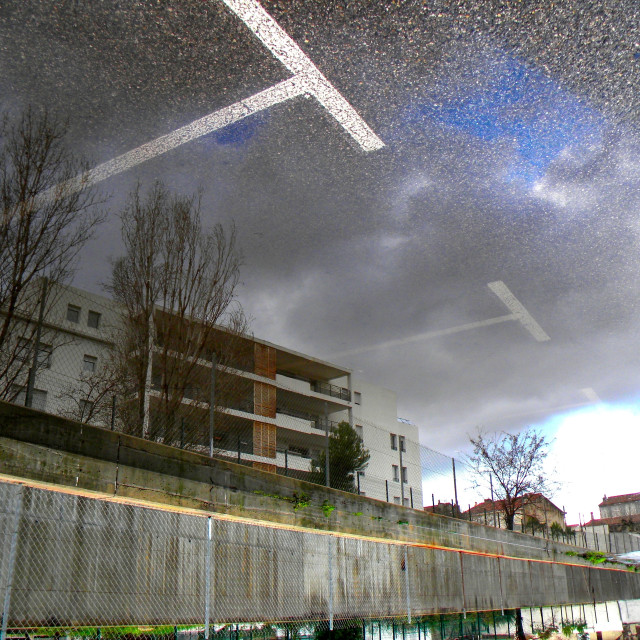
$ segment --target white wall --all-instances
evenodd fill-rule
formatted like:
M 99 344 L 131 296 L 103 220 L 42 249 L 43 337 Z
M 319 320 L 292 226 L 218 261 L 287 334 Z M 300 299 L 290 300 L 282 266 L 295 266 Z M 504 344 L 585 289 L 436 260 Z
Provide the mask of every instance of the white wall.
M 393 465 L 400 466 L 399 457 L 399 450 L 392 450 L 390 434 L 405 437 L 406 452 L 402 454 L 402 463 L 407 469 L 408 478 L 404 487 L 405 503 L 409 505 L 410 486 L 413 494 L 414 508 L 422 509 L 422 487 L 418 430 L 416 426 L 397 422 L 397 397 L 395 392 L 369 383 L 359 377 L 353 376 L 353 390 L 361 393 L 361 404 L 353 406 L 353 426 L 362 426 L 363 442 L 370 451 L 371 458 L 364 478 L 361 479 L 361 488 L 367 496 L 385 500 L 386 494 L 385 479 L 388 483 L 390 503 L 401 496 L 400 482 L 393 481 Z
M 72 410 L 74 403 L 70 398 L 66 397 L 67 393 L 76 392 L 76 398 L 84 386 L 78 382 L 87 374 L 83 372 L 85 355 L 96 358 L 96 372 L 104 364 L 110 352 L 112 340 L 120 322 L 120 317 L 115 304 L 107 298 L 71 287 L 52 289 L 54 302 L 46 316 L 40 344 L 53 346 L 49 368 L 39 368 L 36 375 L 35 390 L 46 392 L 46 399 L 43 406 L 39 401 L 34 402 L 34 407 L 48 412 L 65 415 Z M 67 309 L 70 304 L 79 309 L 78 323 L 67 320 Z M 100 314 L 98 329 L 88 326 L 89 310 Z M 16 401 L 24 401 L 23 394 Z
M 600 507 L 601 518 L 615 517 L 632 515 L 640 513 L 640 501 L 635 501 L 633 502 L 627 502 L 608 505 Z

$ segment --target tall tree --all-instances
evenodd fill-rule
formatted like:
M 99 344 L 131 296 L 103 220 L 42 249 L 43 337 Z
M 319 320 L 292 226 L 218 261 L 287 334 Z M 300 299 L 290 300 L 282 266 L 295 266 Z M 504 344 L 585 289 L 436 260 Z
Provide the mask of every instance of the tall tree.
M 329 457 L 330 487 L 355 493 L 356 487 L 356 473 L 363 470 L 367 467 L 370 457 L 370 452 L 364 445 L 360 437 L 347 421 L 341 421 L 329 435 Z M 321 449 L 318 456 L 312 462 L 314 480 L 322 485 L 325 481 L 325 473 L 326 451 Z
M 172 195 L 162 183 L 156 183 L 144 198 L 139 187 L 132 193 L 127 206 L 121 215 L 125 255 L 115 260 L 108 288 L 124 310 L 125 337 L 120 342 L 129 357 L 121 359 L 128 364 L 132 393 L 135 397 L 137 431 L 146 437 L 163 438 L 166 442 L 175 439 L 176 421 L 185 400 L 195 403 L 209 401 L 211 372 L 202 366 L 203 361 L 211 362 L 213 355 L 219 364 L 229 355 L 230 343 L 246 329 L 246 320 L 236 297 L 241 259 L 237 248 L 235 227 L 227 231 L 218 223 L 207 229 L 202 224 L 199 196 Z M 152 389 L 159 394 L 159 408 L 151 420 L 150 393 Z M 227 330 L 222 339 L 219 329 L 222 325 Z
M 513 531 L 515 514 L 526 507 L 527 500 L 534 494 L 552 494 L 556 484 L 545 474 L 544 464 L 549 452 L 549 443 L 543 435 L 532 427 L 518 434 L 504 433 L 489 435 L 479 431 L 476 437 L 471 437 L 470 441 L 473 446 L 473 453 L 467 458 L 475 475 L 475 486 L 486 491 L 491 487 L 495 497 L 499 502 L 507 529 Z M 516 608 L 516 633 L 518 640 L 525 640 L 521 610 Z
M 534 429 L 528 429 L 518 434 L 503 433 L 490 435 L 481 432 L 475 437 L 471 437 L 470 441 L 473 446 L 473 453 L 468 457 L 475 479 L 475 486 L 487 493 L 492 486 L 495 498 L 499 502 L 507 529 L 514 530 L 514 516 L 525 507 L 527 499 L 534 494 L 539 493 L 551 494 L 555 488 L 555 483 L 545 474 L 544 463 L 549 453 L 549 443 L 544 436 Z
M 2 210 L 0 222 L 0 398 L 12 400 L 25 384 L 35 345 L 36 326 L 43 291 L 47 291 L 44 309 L 45 315 L 54 302 L 53 298 L 61 288 L 40 286 L 43 277 L 52 282 L 63 283 L 71 277 L 79 253 L 103 217 L 96 207 L 96 195 L 88 179 L 87 168 L 70 150 L 65 141 L 68 128 L 45 111 L 37 111 L 30 108 L 15 122 L 5 118 L 0 127 L 0 195 Z

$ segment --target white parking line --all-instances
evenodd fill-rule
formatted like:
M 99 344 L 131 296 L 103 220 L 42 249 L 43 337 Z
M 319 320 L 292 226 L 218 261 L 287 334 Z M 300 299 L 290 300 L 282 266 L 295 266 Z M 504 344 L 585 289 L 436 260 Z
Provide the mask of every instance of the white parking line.
M 357 354 L 391 346 L 397 346 L 448 335 L 509 321 L 517 320 L 516 316 L 512 314 L 501 316 L 481 321 L 474 322 L 450 328 L 426 332 L 403 338 L 382 342 L 372 346 L 362 347 L 347 350 L 331 354 L 327 358 Z
M 198 138 L 216 131 L 265 109 L 303 95 L 313 96 L 360 146 L 366 153 L 386 146 L 340 93 L 336 90 L 298 46 L 262 7 L 256 0 L 221 0 L 258 38 L 283 65 L 295 75 L 247 98 L 216 111 L 99 165 L 82 175 L 50 189 L 39 196 L 46 200 L 53 197 L 62 190 L 67 193 L 79 190 L 83 185 L 98 183 Z
M 78 176 L 64 185 L 57 185 L 40 196 L 46 198 L 51 197 L 62 186 L 72 191 L 79 189 L 83 179 L 92 184 L 100 182 L 191 141 L 225 127 L 269 107 L 306 93 L 306 83 L 298 77 L 294 76 L 248 98 L 223 108 L 193 122 L 95 167 L 84 176 Z
M 583 388 L 579 390 L 588 401 L 595 403 L 601 403 L 602 401 L 601 399 L 593 388 Z
M 542 328 L 502 281 L 496 281 L 487 284 L 491 290 L 504 304 L 524 327 L 537 341 L 541 342 L 550 340 L 550 338 Z
M 514 320 L 520 322 L 538 342 L 551 340 L 550 338 L 533 318 L 502 281 L 494 281 L 487 285 L 506 306 L 513 313 L 484 320 L 470 323 L 450 328 L 426 332 L 403 338 L 382 342 L 375 345 L 355 348 L 329 354 L 326 358 L 333 358 L 362 353 L 387 347 L 403 345 L 492 325 Z
M 343 96 L 335 89 L 295 42 L 277 23 L 256 0 L 222 0 L 226 6 L 238 16 L 266 47 L 287 69 L 307 82 L 308 91 L 355 140 L 365 151 L 372 151 L 382 148 L 384 144 Z

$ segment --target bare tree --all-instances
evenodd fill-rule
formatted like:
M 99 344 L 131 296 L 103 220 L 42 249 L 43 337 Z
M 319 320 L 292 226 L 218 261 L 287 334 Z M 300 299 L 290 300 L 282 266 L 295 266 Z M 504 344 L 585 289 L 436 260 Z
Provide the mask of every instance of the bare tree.
M 491 486 L 504 517 L 506 528 L 513 531 L 516 512 L 526 508 L 527 500 L 537 494 L 552 494 L 556 483 L 545 474 L 544 464 L 549 452 L 549 443 L 543 435 L 532 427 L 518 434 L 503 433 L 488 435 L 479 430 L 477 437 L 470 437 L 470 441 L 473 446 L 473 453 L 467 458 L 475 475 L 475 485 L 486 490 Z M 516 637 L 520 640 L 525 640 L 521 609 L 515 609 Z M 491 483 L 491 478 L 495 479 L 495 484 Z
M 544 436 L 534 429 L 528 429 L 518 434 L 504 433 L 489 435 L 479 431 L 477 437 L 471 437 L 470 441 L 473 446 L 473 453 L 467 458 L 475 477 L 475 486 L 486 491 L 491 486 L 501 509 L 507 530 L 514 530 L 514 516 L 525 507 L 528 498 L 541 493 L 551 494 L 555 488 L 555 483 L 544 473 L 544 463 L 548 454 L 549 443 Z M 490 476 L 494 482 L 490 485 Z
M 146 196 L 142 198 L 139 187 L 132 193 L 128 205 L 121 215 L 125 255 L 114 261 L 111 280 L 107 288 L 124 310 L 125 335 L 122 344 L 129 357 L 123 359 L 133 392 L 137 425 L 130 429 L 146 437 L 162 438 L 167 442 L 176 440 L 176 420 L 189 402 L 194 409 L 210 400 L 211 362 L 234 359 L 228 348 L 233 336 L 239 336 L 247 329 L 244 315 L 235 297 L 239 278 L 240 257 L 236 245 L 235 228 L 226 231 L 220 223 L 207 230 L 202 226 L 200 197 L 172 195 L 164 185 L 156 183 Z M 226 340 L 220 337 L 220 326 L 226 327 Z M 151 391 L 155 396 L 154 411 L 151 411 Z
M 78 378 L 64 385 L 56 397 L 62 401 L 61 415 L 77 421 L 109 428 L 111 423 L 114 397 L 124 397 L 126 393 L 125 383 L 121 374 L 122 368 L 119 361 L 122 356 L 123 350 L 112 347 L 107 353 L 105 358 L 94 371 L 83 371 Z M 120 408 L 116 403 L 116 414 L 119 418 Z M 122 422 L 120 417 L 117 422 Z
M 43 277 L 52 282 L 63 283 L 72 275 L 78 254 L 104 215 L 97 211 L 95 193 L 88 180 L 86 168 L 65 145 L 66 127 L 46 112 L 27 109 L 18 122 L 3 121 L 0 131 L 0 194 L 2 209 L 0 224 L 0 398 L 13 400 L 26 383 L 26 374 L 33 359 L 39 309 L 44 290 L 48 292 L 44 303 L 44 317 L 52 306 L 57 287 L 41 287 Z

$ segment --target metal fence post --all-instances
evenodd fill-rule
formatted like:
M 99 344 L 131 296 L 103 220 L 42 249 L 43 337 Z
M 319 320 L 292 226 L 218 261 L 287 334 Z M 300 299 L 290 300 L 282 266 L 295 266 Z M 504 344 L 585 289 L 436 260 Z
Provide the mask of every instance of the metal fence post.
M 285 476 L 288 476 L 288 447 L 284 450 L 285 470 Z
M 410 501 L 411 507 L 413 510 L 414 506 L 413 497 L 412 487 L 410 487 Z
M 213 351 L 211 358 L 211 379 L 209 415 L 209 456 L 213 457 L 214 434 L 215 420 L 214 413 L 215 415 L 215 385 L 217 361 L 217 355 Z
M 388 484 L 388 480 L 385 480 L 386 497 L 386 501 L 389 502 L 389 493 Z
M 117 399 L 116 395 L 113 395 L 112 399 L 111 416 L 111 431 L 115 431 L 115 425 L 116 405 Z
M 453 478 L 454 490 L 455 504 L 459 511 L 458 497 L 457 488 L 457 480 L 456 475 L 455 460 L 456 459 L 452 458 L 452 466 Z
M 330 466 L 329 455 L 330 451 L 329 440 L 329 429 L 328 410 L 328 406 L 327 402 L 324 403 L 325 425 L 325 486 L 330 488 Z
M 405 544 L 404 549 L 404 562 L 405 584 L 406 596 L 407 616 L 408 622 L 410 625 L 412 621 L 411 614 L 411 605 L 410 590 L 409 571 L 408 558 L 407 547 Z
M 405 440 L 403 436 L 399 436 L 398 439 L 399 440 L 398 445 L 399 454 L 400 476 L 401 502 L 402 506 L 406 505 L 405 504 L 404 482 L 403 465 L 403 456 L 402 456 Z
M 204 634 L 205 640 L 209 640 L 210 628 L 210 608 L 211 586 L 211 551 L 212 529 L 212 519 L 210 515 L 207 519 L 206 554 L 205 581 L 205 636 Z
M 14 500 L 14 518 L 11 535 L 7 572 L 7 578 L 5 581 L 5 589 L 0 630 L 0 640 L 5 640 L 6 636 L 11 600 L 12 589 L 15 572 L 15 565 L 18 535 L 23 503 L 23 487 L 18 484 Z
M 333 549 L 332 545 L 333 541 L 333 536 L 327 536 L 328 542 L 328 570 L 329 574 L 328 578 L 329 584 L 329 630 L 333 631 L 334 626 L 333 613 Z

